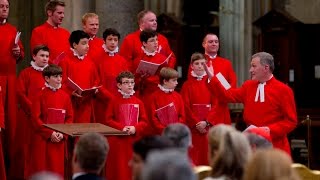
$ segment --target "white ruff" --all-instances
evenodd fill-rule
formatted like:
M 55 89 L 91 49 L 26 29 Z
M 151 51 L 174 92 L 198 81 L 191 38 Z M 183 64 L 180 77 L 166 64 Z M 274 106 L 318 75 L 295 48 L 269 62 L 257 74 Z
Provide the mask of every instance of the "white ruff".
M 118 88 L 118 92 L 120 92 L 122 94 L 123 98 L 130 98 L 135 92 L 133 89 L 132 92 L 129 94 L 126 93 L 119 89 Z
M 56 91 L 61 88 L 62 85 L 60 84 L 61 85 L 57 88 L 53 87 L 46 82 L 45 81 L 45 86 L 52 90 L 52 91 Z
M 258 85 L 255 98 L 255 102 L 257 102 L 260 95 L 260 102 L 265 102 L 265 96 L 264 87 L 266 84 L 266 82 L 262 83 L 258 83 L 260 84 Z
M 159 84 L 158 83 L 158 87 L 161 88 L 159 89 L 166 93 L 169 93 L 174 91 L 174 89 L 170 89 L 166 88 Z
M 206 53 L 207 57 L 208 55 L 210 59 L 215 59 L 217 55 L 217 54 L 213 56 L 210 55 Z
M 85 55 L 80 56 L 73 48 L 70 48 L 73 53 L 73 55 L 77 57 L 78 59 L 83 60 L 85 56 Z
M 146 55 L 149 56 L 155 56 L 158 52 L 157 51 L 151 52 L 153 53 L 146 51 L 146 50 L 142 45 L 141 48 Z
M 48 66 L 48 64 L 47 64 L 43 67 L 41 67 L 37 66 L 35 62 L 33 61 L 30 62 L 32 68 L 38 71 L 43 71 L 44 68 Z
M 117 46 L 116 49 L 112 51 L 111 51 L 108 49 L 107 48 L 105 44 L 103 44 L 102 47 L 103 48 L 105 52 L 109 54 L 109 56 L 114 56 L 117 52 L 118 54 L 119 49 Z
M 191 76 L 195 78 L 199 81 L 201 81 L 203 78 L 204 77 L 207 75 L 205 71 L 202 75 L 198 76 L 200 75 L 197 75 L 192 69 L 191 74 Z

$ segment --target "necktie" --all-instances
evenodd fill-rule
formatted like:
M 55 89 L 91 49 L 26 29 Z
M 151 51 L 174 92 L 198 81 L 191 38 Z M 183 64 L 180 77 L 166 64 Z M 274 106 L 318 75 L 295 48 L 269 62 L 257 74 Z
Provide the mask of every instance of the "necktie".
M 265 102 L 265 98 L 264 87 L 266 85 L 265 81 L 264 83 L 260 83 L 257 88 L 255 99 L 255 102 L 257 102 L 260 95 L 260 102 Z

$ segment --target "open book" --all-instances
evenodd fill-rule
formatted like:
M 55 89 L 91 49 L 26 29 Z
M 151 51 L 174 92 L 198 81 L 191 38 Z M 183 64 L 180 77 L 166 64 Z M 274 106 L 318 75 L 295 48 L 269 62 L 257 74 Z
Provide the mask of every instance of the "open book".
M 200 121 L 202 121 L 206 120 L 210 110 L 211 110 L 211 104 L 192 104 L 192 109 L 193 113 L 197 116 Z
M 172 55 L 172 52 L 163 62 L 159 64 L 155 63 L 142 60 L 140 60 L 140 62 L 136 70 L 136 73 L 142 74 L 146 74 L 150 76 L 155 75 L 157 71 L 160 66 L 166 63 L 167 65 L 169 60 Z
M 83 89 L 76 83 L 70 78 L 68 77 L 67 81 L 67 85 L 73 90 L 77 92 L 79 95 L 84 96 L 94 95 L 97 89 L 101 87 L 101 86 L 89 88 L 87 89 Z
M 121 104 L 119 110 L 119 119 L 120 123 L 126 126 L 134 126 L 138 123 L 139 111 L 139 104 Z
M 19 39 L 20 41 L 21 32 L 19 31 L 17 31 L 15 38 L 14 44 L 17 45 L 18 45 Z
M 156 110 L 157 116 L 159 120 L 162 124 L 166 126 L 170 124 L 175 123 L 179 121 L 178 118 L 178 114 L 177 114 L 175 106 L 173 102 L 171 102 L 171 103 Z
M 46 124 L 60 124 L 65 122 L 65 117 L 66 111 L 65 109 L 49 108 L 48 107 L 47 115 L 47 119 Z

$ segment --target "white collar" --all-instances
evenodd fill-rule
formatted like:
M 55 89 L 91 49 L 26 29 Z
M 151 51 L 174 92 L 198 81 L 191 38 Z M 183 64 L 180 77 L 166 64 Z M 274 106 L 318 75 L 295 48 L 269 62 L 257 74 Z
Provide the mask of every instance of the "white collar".
M 207 53 L 204 53 L 208 56 L 209 56 L 210 59 L 214 59 L 218 56 L 217 55 L 216 53 L 214 56 L 212 56 Z
M 146 55 L 149 56 L 155 56 L 156 55 L 157 51 L 152 52 L 148 52 L 142 45 L 141 48 Z
M 112 51 L 111 51 L 108 49 L 107 48 L 105 44 L 103 44 L 102 47 L 103 48 L 105 52 L 109 54 L 109 56 L 114 56 L 117 52 L 118 54 L 119 49 L 117 46 L 116 49 Z
M 61 83 L 60 86 L 57 88 L 55 88 L 50 85 L 46 82 L 45 81 L 45 86 L 52 90 L 52 91 L 56 91 L 61 88 Z
M 119 89 L 118 88 L 118 92 L 120 92 L 122 94 L 123 98 L 130 98 L 135 92 L 133 89 L 132 92 L 129 94 L 126 93 Z
M 73 53 L 73 55 L 77 57 L 78 59 L 83 60 L 85 58 L 86 54 L 81 56 L 72 48 L 70 48 Z
M 2 25 L 6 23 L 7 21 L 7 19 L 4 19 L 1 23 Z
M 97 36 L 93 35 L 95 36 L 90 37 L 89 40 L 90 41 L 91 40 L 95 40 L 93 39 Z
M 197 75 L 192 69 L 191 74 L 191 76 L 195 78 L 199 81 L 201 81 L 203 78 L 204 77 L 207 75 L 205 71 L 202 75 L 198 76 L 200 75 Z
M 38 71 L 43 71 L 44 68 L 48 66 L 48 65 L 47 63 L 44 67 L 40 67 L 37 65 L 35 65 L 37 64 L 33 61 L 30 62 L 32 68 Z
M 174 89 L 170 89 L 166 88 L 159 84 L 158 85 L 159 89 L 166 93 L 170 93 L 174 91 Z

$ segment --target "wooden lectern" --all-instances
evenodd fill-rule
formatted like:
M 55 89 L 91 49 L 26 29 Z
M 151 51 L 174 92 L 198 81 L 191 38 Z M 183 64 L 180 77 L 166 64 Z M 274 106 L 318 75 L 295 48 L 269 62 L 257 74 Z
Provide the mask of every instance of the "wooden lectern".
M 55 131 L 62 133 L 68 136 L 67 143 L 66 142 L 67 150 L 65 161 L 65 172 L 64 179 L 69 180 L 73 179 L 72 178 L 72 160 L 73 150 L 75 142 L 75 138 L 89 132 L 94 132 L 99 133 L 105 136 L 113 136 L 124 135 L 128 135 L 127 133 L 104 125 L 99 123 L 75 123 L 71 124 L 44 124 L 44 126 Z

